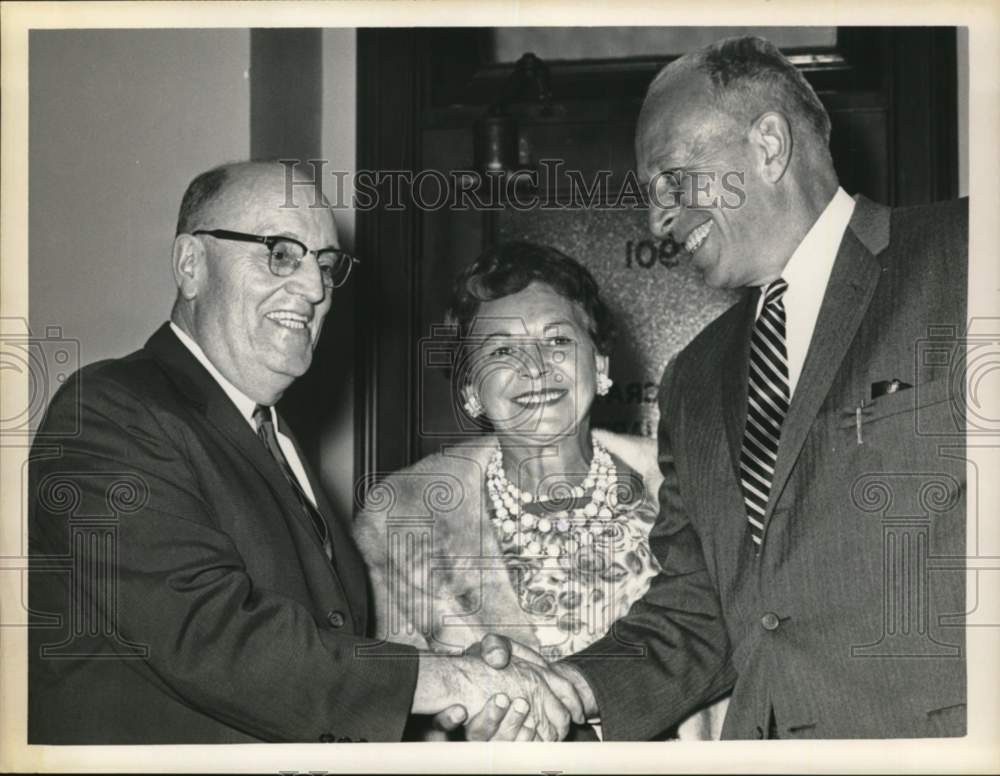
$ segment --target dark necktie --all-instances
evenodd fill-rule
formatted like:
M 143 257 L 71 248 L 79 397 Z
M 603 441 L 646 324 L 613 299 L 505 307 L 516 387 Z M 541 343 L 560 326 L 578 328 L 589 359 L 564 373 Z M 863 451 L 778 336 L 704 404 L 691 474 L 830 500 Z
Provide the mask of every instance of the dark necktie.
M 764 293 L 765 300 L 752 332 L 748 374 L 748 399 L 747 416 L 740 457 L 740 475 L 751 538 L 758 552 L 762 543 L 764 520 L 772 484 L 782 423 L 788 411 L 790 396 L 783 297 L 788 287 L 788 283 L 779 278 L 767 287 Z
M 302 489 L 294 473 L 291 469 L 282 451 L 278 441 L 270 409 L 262 405 L 257 405 L 253 414 L 253 418 L 259 437 L 277 463 L 287 481 L 297 496 L 301 508 L 313 525 L 321 541 L 328 559 L 332 560 L 332 548 L 326 524 L 319 512 Z

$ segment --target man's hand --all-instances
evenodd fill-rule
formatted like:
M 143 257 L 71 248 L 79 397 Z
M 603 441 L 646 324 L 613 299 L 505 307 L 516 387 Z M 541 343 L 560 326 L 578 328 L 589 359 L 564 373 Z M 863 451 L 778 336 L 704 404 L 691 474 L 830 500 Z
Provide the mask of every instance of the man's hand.
M 497 634 L 487 634 L 481 641 L 477 642 L 466 649 L 464 654 L 482 658 L 487 664 L 496 669 L 503 669 L 508 665 L 512 657 L 518 658 L 542 667 L 548 667 L 549 664 L 542 655 L 519 642 Z
M 551 669 L 573 687 L 581 703 L 583 715 L 586 720 L 593 720 L 599 716 L 599 711 L 593 690 L 584 676 L 573 664 L 565 661 L 559 661 L 551 664 Z
M 531 705 L 523 698 L 515 698 L 512 706 L 510 698 L 502 693 L 491 697 L 481 711 L 469 720 L 467 709 L 461 705 L 451 706 L 435 716 L 433 723 L 437 729 L 447 732 L 452 732 L 465 724 L 466 739 L 472 741 L 499 741 L 536 740 L 534 727 L 524 725 Z M 507 638 L 494 634 L 488 634 L 482 639 L 465 650 L 466 655 L 480 657 L 491 667 L 499 670 L 507 667 L 515 648 Z M 529 661 L 533 655 L 544 663 L 543 659 L 527 647 L 517 644 Z
M 540 654 L 518 642 L 496 634 L 488 634 L 482 640 L 466 650 L 466 654 L 480 655 L 487 664 L 495 668 L 505 668 L 513 656 L 547 668 L 558 675 L 573 687 L 574 693 L 567 699 L 572 703 L 574 698 L 582 703 L 584 717 L 589 719 L 597 716 L 599 712 L 592 689 L 582 674 L 570 663 L 563 661 L 548 663 Z M 553 688 L 562 701 L 562 696 Z
M 515 698 L 513 704 L 506 694 L 499 694 L 491 697 L 481 711 L 468 721 L 466 709 L 460 705 L 453 706 L 437 715 L 434 720 L 435 726 L 439 729 L 450 732 L 464 725 L 466 739 L 470 741 L 530 741 L 541 740 L 529 718 L 530 704 L 523 698 Z
M 534 727 L 534 736 L 546 741 L 561 740 L 567 734 L 571 720 L 582 724 L 584 720 L 583 706 L 572 684 L 560 675 L 550 670 L 543 658 L 519 645 L 515 647 L 499 641 L 485 640 L 480 649 L 483 657 L 438 657 L 425 653 L 421 655 L 421 664 L 413 706 L 413 713 L 438 713 L 443 706 L 449 706 L 447 721 L 457 719 L 454 705 L 460 704 L 468 708 L 481 709 L 469 723 L 477 737 L 495 729 L 490 737 L 513 736 L 515 740 L 527 740 L 528 732 L 524 728 Z M 501 720 L 500 712 L 504 710 L 504 700 L 514 699 Z M 499 670 L 491 666 L 504 663 L 500 658 L 509 659 L 507 667 Z M 517 699 L 527 700 L 529 707 L 526 711 Z M 529 715 L 517 725 L 517 716 L 522 713 Z M 516 714 L 510 722 L 505 722 L 507 713 Z
M 515 698 L 512 704 L 506 695 L 500 694 L 492 697 L 478 714 L 467 720 L 468 714 L 465 708 L 459 705 L 450 707 L 435 717 L 435 726 L 446 731 L 454 730 L 464 723 L 467 740 L 521 741 L 540 740 L 538 735 L 531 726 L 530 705 L 524 698 Z M 551 673 L 552 666 L 538 653 L 519 643 L 495 634 L 490 634 L 466 650 L 465 654 L 477 656 L 494 669 L 504 669 L 513 657 L 547 669 Z M 581 704 L 577 693 L 558 680 L 558 674 L 550 674 L 546 681 L 560 700 L 568 709 L 572 708 L 574 721 L 580 722 L 576 712 Z

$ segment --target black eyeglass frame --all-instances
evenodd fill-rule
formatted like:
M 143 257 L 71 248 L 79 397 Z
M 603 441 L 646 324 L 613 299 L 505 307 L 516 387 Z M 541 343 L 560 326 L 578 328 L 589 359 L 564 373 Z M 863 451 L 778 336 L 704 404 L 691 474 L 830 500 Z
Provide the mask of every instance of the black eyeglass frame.
M 263 244 L 268 250 L 268 267 L 270 272 L 277 277 L 287 277 L 294 273 L 299 267 L 303 258 L 307 255 L 311 254 L 315 255 L 318 263 L 321 254 L 330 254 L 345 257 L 349 259 L 342 279 L 336 283 L 331 276 L 329 286 L 326 282 L 326 275 L 321 272 L 324 278 L 324 287 L 332 290 L 342 287 L 348 280 L 354 266 L 360 264 L 360 259 L 345 250 L 337 248 L 327 248 L 316 250 L 310 250 L 307 246 L 297 239 L 283 235 L 258 235 L 223 229 L 215 229 L 209 230 L 199 229 L 190 233 L 195 236 L 206 235 L 222 240 Z M 280 242 L 288 242 L 299 246 L 303 252 L 303 256 L 298 258 L 295 265 L 289 273 L 283 275 L 275 271 L 274 247 Z

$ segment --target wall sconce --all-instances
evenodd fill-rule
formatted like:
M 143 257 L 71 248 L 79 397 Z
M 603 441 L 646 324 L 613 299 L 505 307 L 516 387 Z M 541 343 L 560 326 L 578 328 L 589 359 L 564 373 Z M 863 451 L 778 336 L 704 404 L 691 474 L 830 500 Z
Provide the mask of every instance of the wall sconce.
M 534 89 L 534 100 L 542 104 L 541 115 L 548 115 L 551 108 L 551 93 L 548 67 L 540 58 L 531 53 L 525 53 L 517 62 L 513 71 L 506 81 L 502 94 L 474 124 L 474 164 L 479 173 L 512 173 L 524 169 L 529 160 L 519 147 L 519 130 L 517 120 L 510 114 L 509 104 L 519 98 L 526 88 Z

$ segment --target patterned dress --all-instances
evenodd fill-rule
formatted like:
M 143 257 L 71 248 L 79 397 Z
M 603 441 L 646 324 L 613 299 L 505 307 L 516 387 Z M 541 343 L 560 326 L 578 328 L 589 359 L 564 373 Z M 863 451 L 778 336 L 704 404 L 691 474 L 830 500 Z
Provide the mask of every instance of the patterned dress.
M 593 435 L 612 456 L 618 472 L 617 500 L 609 516 L 576 517 L 590 498 L 534 503 L 527 508 L 552 523 L 555 528 L 528 536 L 503 532 L 487 494 L 486 471 L 497 440 L 487 437 L 457 445 L 389 476 L 370 492 L 355 524 L 355 535 L 369 569 L 375 601 L 376 633 L 389 641 L 410 644 L 422 649 L 455 654 L 492 632 L 508 635 L 553 660 L 580 651 L 606 634 L 647 590 L 660 568 L 648 545 L 648 536 L 657 516 L 656 493 L 661 478 L 656 467 L 655 442 L 594 430 Z M 727 702 L 722 701 L 688 719 L 679 728 L 680 739 L 718 738 Z M 548 546 L 557 542 L 563 551 L 555 551 Z
M 569 529 L 559 537 L 572 549 L 553 558 L 544 543 L 539 553 L 529 553 L 516 534 L 508 538 L 498 535 L 501 551 L 522 610 L 530 619 L 542 647 L 542 654 L 549 659 L 556 659 L 579 651 L 608 632 L 614 622 L 626 613 L 633 602 L 643 596 L 660 567 L 648 546 L 648 534 L 656 518 L 656 509 L 650 500 L 641 497 L 630 503 L 618 503 L 611 518 L 571 518 L 573 508 L 585 505 L 590 499 L 580 499 L 573 503 L 562 503 L 546 509 L 546 505 L 532 505 L 536 513 L 548 517 L 554 525 L 562 520 Z

